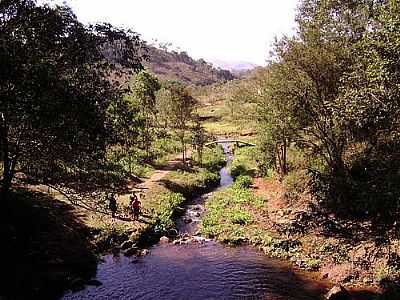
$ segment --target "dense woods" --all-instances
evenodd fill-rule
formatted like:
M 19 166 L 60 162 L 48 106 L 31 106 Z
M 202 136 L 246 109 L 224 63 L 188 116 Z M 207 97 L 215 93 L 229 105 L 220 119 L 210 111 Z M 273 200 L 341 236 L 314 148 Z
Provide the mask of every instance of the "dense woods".
M 399 36 L 399 4 L 395 1 L 303 1 L 297 17 L 298 32 L 293 38 L 286 37 L 276 42 L 272 60 L 264 75 L 265 81 L 260 91 L 259 119 L 262 132 L 260 137 L 263 167 L 265 171 L 271 167 L 283 177 L 295 168 L 288 163 L 287 152 L 290 147 L 307 155 L 306 165 L 315 194 L 332 209 L 354 216 L 380 218 L 390 216 L 396 218 L 399 211 L 397 182 L 398 178 L 398 119 L 399 107 L 398 72 Z
M 5 196 L 16 173 L 22 173 L 34 182 L 39 182 L 78 192 L 80 186 L 85 186 L 85 190 L 109 189 L 114 183 L 123 181 L 126 176 L 142 174 L 134 168 L 148 162 L 172 149 L 156 149 L 155 143 L 159 144 L 174 133 L 178 136 L 182 148 L 190 139 L 184 135 L 193 119 L 192 113 L 196 103 L 181 84 L 168 82 L 162 89 L 158 79 L 143 69 L 142 62 L 148 57 L 146 45 L 136 33 L 115 28 L 108 24 L 101 24 L 86 26 L 80 23 L 69 8 L 61 6 L 38 6 L 32 1 L 11 1 L 2 3 L 1 32 L 3 43 L 1 50 L 1 94 L 1 157 L 3 162 L 2 175 L 2 191 Z M 128 84 L 118 78 L 128 78 L 134 73 L 133 80 Z M 44 28 L 43 23 L 52 22 L 53 26 Z M 165 130 L 174 129 L 171 133 Z
M 55 180 L 59 176 L 76 174 L 89 170 L 93 164 L 100 162 L 104 156 L 107 144 L 111 142 L 107 106 L 121 98 L 124 92 L 122 87 L 109 79 L 112 73 L 123 72 L 121 65 L 129 68 L 130 72 L 142 69 L 141 60 L 143 43 L 135 33 L 123 31 L 106 24 L 101 24 L 87 27 L 81 24 L 68 7 L 58 7 L 38 6 L 32 1 L 2 1 L 1 6 L 0 24 L 1 46 L 1 92 L 0 112 L 1 116 L 0 131 L 1 144 L 0 155 L 3 163 L 1 184 L 3 197 L 7 194 L 12 180 L 17 172 L 23 172 L 26 176 L 43 181 Z M 114 62 L 105 59 L 103 50 L 112 46 L 116 49 L 108 54 L 114 56 Z M 43 26 L 48 23 L 52 26 Z

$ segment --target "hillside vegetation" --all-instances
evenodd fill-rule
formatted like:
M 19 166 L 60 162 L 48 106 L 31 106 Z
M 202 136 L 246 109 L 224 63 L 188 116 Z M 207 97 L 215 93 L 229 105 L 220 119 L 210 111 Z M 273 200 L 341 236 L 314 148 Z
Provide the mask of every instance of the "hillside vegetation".
M 225 82 L 234 79 L 234 77 L 230 71 L 213 67 L 211 64 L 202 59 L 196 60 L 191 57 L 185 52 L 170 51 L 166 48 L 157 48 L 153 46 L 149 46 L 149 60 L 143 64 L 162 80 L 175 80 L 186 84 L 201 85 L 207 85 L 221 82 Z

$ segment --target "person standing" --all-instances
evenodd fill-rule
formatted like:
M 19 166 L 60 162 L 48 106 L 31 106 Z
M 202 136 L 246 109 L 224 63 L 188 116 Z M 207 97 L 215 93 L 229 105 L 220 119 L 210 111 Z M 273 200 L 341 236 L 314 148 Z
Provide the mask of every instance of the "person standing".
M 112 214 L 112 218 L 115 218 L 115 215 L 117 211 L 117 202 L 115 196 L 115 194 L 113 193 L 109 193 L 108 197 L 109 203 L 109 209 L 110 209 Z
M 135 194 L 132 194 L 131 198 L 130 196 L 131 202 L 131 204 L 130 204 L 132 211 L 134 220 L 138 220 L 139 218 L 141 206 L 141 203 Z

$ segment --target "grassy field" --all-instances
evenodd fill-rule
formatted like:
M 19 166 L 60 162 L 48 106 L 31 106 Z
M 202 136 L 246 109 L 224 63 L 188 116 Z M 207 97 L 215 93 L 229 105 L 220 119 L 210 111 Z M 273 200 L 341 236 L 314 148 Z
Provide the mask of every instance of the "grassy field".
M 255 124 L 254 119 L 245 119 L 240 116 L 244 111 L 239 112 L 233 116 L 229 108 L 226 106 L 224 101 L 218 101 L 212 105 L 204 104 L 198 109 L 198 112 L 203 121 L 203 126 L 209 133 L 217 136 L 221 136 L 225 135 L 230 136 L 247 136 L 255 134 Z M 239 109 L 247 109 L 242 107 Z

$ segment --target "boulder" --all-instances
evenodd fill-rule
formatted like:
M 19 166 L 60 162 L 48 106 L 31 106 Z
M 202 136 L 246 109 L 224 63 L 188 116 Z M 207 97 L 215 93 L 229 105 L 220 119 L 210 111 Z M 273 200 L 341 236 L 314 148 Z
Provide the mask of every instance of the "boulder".
M 205 238 L 200 236 L 195 236 L 197 237 L 193 237 L 193 240 L 197 242 L 202 243 L 205 241 Z
M 162 244 L 166 244 L 169 243 L 169 238 L 165 236 L 162 236 L 159 241 L 161 245 Z
M 140 255 L 143 256 L 147 255 L 149 252 L 149 250 L 147 249 L 142 249 L 144 250 L 140 251 Z
M 351 300 L 352 298 L 350 294 L 344 287 L 340 285 L 335 285 L 325 296 L 326 300 Z
M 90 279 L 92 280 L 89 280 L 85 283 L 90 286 L 95 286 L 97 287 L 102 285 L 103 284 L 99 281 L 95 279 Z
M 70 287 L 69 287 L 72 292 L 77 292 L 83 290 L 85 287 L 85 281 L 81 278 L 77 277 L 79 278 L 74 278 L 70 283 Z

